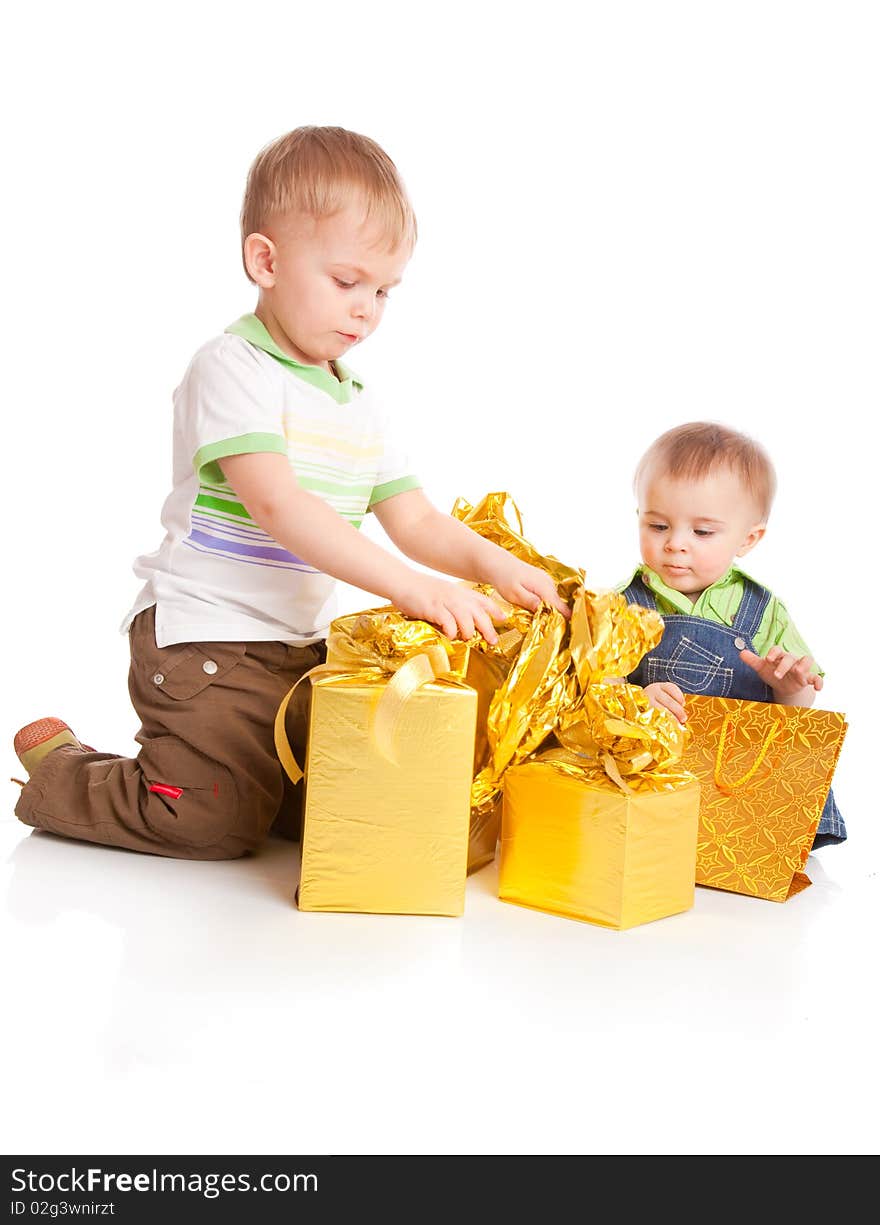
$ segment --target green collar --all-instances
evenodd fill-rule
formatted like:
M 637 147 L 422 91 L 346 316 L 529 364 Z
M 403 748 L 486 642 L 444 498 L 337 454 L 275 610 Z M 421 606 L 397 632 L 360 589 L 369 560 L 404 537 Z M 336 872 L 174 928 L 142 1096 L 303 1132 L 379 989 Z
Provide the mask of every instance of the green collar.
M 280 349 L 263 324 L 253 312 L 244 315 L 225 329 L 226 333 L 237 335 L 268 354 L 306 382 L 326 392 L 340 404 L 350 402 L 363 387 L 363 383 L 346 367 L 338 360 L 333 363 L 341 378 L 335 378 L 322 367 L 298 362 Z
M 701 594 L 696 601 L 692 601 L 686 596 L 667 585 L 660 576 L 645 564 L 637 566 L 629 582 L 636 576 L 640 576 L 644 584 L 656 595 L 683 613 L 691 613 L 696 605 L 702 602 L 707 593 L 716 591 L 734 585 L 740 585 L 751 576 L 733 564 L 727 572 Z

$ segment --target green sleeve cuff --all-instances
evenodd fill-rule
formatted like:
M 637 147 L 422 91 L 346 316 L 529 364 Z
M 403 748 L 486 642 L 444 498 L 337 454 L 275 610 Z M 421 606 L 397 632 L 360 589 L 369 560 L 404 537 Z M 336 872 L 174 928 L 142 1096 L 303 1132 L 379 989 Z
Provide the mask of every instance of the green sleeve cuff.
M 756 653 L 763 657 L 772 645 L 781 646 L 783 650 L 799 657 L 806 655 L 812 658 L 817 675 L 824 678 L 825 672 L 818 664 L 809 647 L 793 623 L 786 608 L 777 598 L 773 596 L 766 610 L 757 631 L 753 636 L 753 643 Z
M 372 509 L 375 505 L 397 494 L 414 489 L 422 489 L 422 484 L 416 476 L 407 476 L 380 485 L 374 486 L 368 506 L 368 510 Z
M 233 455 L 272 452 L 288 455 L 287 441 L 281 436 L 265 433 L 251 433 L 207 445 L 199 449 L 193 459 L 193 466 L 200 480 L 210 484 L 222 484 L 225 479 L 217 460 Z

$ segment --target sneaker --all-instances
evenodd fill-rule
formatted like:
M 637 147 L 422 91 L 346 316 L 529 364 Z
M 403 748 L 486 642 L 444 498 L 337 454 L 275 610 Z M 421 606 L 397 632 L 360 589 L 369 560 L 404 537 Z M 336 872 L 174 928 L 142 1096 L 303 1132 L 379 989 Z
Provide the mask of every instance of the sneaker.
M 21 728 L 15 736 L 13 745 L 15 753 L 30 776 L 46 755 L 55 749 L 64 745 L 69 745 L 79 749 L 88 751 L 88 746 L 83 745 L 77 738 L 66 723 L 57 718 L 47 717 L 31 723 Z

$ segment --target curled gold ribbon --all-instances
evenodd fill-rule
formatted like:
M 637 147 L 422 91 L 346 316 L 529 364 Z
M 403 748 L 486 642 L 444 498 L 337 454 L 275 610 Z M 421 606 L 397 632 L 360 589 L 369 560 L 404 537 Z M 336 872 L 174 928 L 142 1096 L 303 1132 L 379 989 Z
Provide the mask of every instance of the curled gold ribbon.
M 291 781 L 296 784 L 303 778 L 304 772 L 294 756 L 286 731 L 285 721 L 287 709 L 294 693 L 301 683 L 319 673 L 338 673 L 338 669 L 323 663 L 303 673 L 287 693 L 277 709 L 274 724 L 274 737 L 276 752 L 282 765 Z
M 398 668 L 385 688 L 373 715 L 372 726 L 373 739 L 379 751 L 388 761 L 398 764 L 394 749 L 397 728 L 407 702 L 417 689 L 435 680 L 453 679 L 448 656 L 441 646 L 434 645 L 410 658 Z
M 622 776 L 615 760 L 609 752 L 598 753 L 594 756 L 579 753 L 567 748 L 548 749 L 537 757 L 538 761 L 549 763 L 558 767 L 570 766 L 575 768 L 564 772 L 573 773 L 578 777 L 595 775 L 600 767 L 614 784 L 626 795 L 634 794 L 635 790 Z
M 351 682 L 364 681 L 368 682 L 391 677 L 372 715 L 371 733 L 375 746 L 384 757 L 395 764 L 394 743 L 400 719 L 410 697 L 425 684 L 438 680 L 454 684 L 464 683 L 453 669 L 448 650 L 438 641 L 428 642 L 406 658 L 384 655 L 364 643 L 360 645 L 345 631 L 344 622 L 351 619 L 342 618 L 332 624 L 330 640 L 334 657 L 304 673 L 289 690 L 276 711 L 274 737 L 277 755 L 289 778 L 295 785 L 304 777 L 304 771 L 295 758 L 286 731 L 286 713 L 293 694 L 302 682 L 320 676 Z M 436 636 L 440 633 L 423 623 L 412 623 L 423 626 Z M 363 614 L 358 614 L 357 619 L 363 629 Z

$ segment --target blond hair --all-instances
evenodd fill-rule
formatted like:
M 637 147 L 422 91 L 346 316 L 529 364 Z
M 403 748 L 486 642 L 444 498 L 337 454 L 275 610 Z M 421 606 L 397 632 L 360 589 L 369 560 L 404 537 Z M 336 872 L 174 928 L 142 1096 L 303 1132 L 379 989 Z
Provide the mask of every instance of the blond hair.
M 670 429 L 654 441 L 639 461 L 634 477 L 634 489 L 638 489 L 639 482 L 648 469 L 657 469 L 673 479 L 698 479 L 723 468 L 737 476 L 757 504 L 764 522 L 768 518 L 776 490 L 776 476 L 772 462 L 761 445 L 746 435 L 715 422 L 692 422 Z
M 259 152 L 249 170 L 240 216 L 243 262 L 245 239 L 252 233 L 262 232 L 276 218 L 295 211 L 317 218 L 333 215 L 357 197 L 365 206 L 365 220 L 377 220 L 390 249 L 415 243 L 417 235 L 416 217 L 396 165 L 378 144 L 370 138 L 340 127 L 301 126 L 272 141 Z

